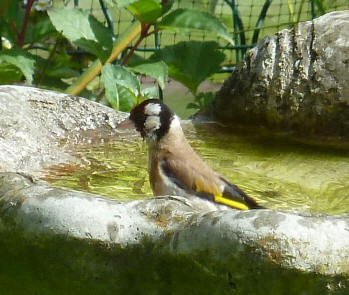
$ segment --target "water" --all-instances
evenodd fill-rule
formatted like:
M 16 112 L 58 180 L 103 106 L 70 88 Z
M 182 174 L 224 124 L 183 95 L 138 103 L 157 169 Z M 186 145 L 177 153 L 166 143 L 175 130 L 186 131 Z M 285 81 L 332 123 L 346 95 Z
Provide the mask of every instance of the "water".
M 231 130 L 221 127 L 216 124 L 201 124 L 194 126 L 190 124 L 184 124 L 184 130 L 190 142 L 195 149 L 209 165 L 254 198 L 262 205 L 268 208 L 306 212 L 318 212 L 332 214 L 349 213 L 349 151 L 341 149 L 317 147 L 299 143 L 284 138 L 258 134 L 244 130 Z M 86 164 L 82 167 L 66 166 L 50 167 L 45 178 L 55 186 L 81 190 L 102 195 L 120 200 L 128 200 L 144 198 L 152 196 L 147 173 L 147 146 L 135 132 L 117 138 L 107 143 L 95 145 L 81 146 L 75 151 L 83 160 Z

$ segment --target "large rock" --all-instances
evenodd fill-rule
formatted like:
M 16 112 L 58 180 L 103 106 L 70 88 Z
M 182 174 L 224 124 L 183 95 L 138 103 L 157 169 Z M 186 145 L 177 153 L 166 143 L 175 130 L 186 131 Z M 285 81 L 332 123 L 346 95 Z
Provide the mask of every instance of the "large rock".
M 297 24 L 293 30 L 285 29 L 273 36 L 264 38 L 256 47 L 249 51 L 245 59 L 235 70 L 218 93 L 213 104 L 213 111 L 216 118 L 226 121 L 253 124 L 261 124 L 278 129 L 294 130 L 301 134 L 318 134 L 345 137 L 349 138 L 349 11 L 341 11 L 327 14 L 314 20 Z
M 44 168 L 58 163 L 80 163 L 80 159 L 73 156 L 69 151 L 70 147 L 77 143 L 97 141 L 102 138 L 108 138 L 116 133 L 115 128 L 118 122 L 126 117 L 126 113 L 116 113 L 111 109 L 85 99 L 35 88 L 10 86 L 0 86 L 0 171 L 19 172 L 28 174 L 32 176 L 39 176 Z
M 270 210 L 254 210 L 242 212 L 234 210 L 205 211 L 198 201 L 194 203 L 184 198 L 170 196 L 127 202 L 121 202 L 86 193 L 50 187 L 48 183 L 36 179 L 41 175 L 40 171 L 48 165 L 80 160 L 69 154 L 72 147 L 80 141 L 97 139 L 103 136 L 118 136 L 114 126 L 124 114 L 118 114 L 107 108 L 83 99 L 32 88 L 0 86 L 0 133 L 1 160 L 0 175 L 0 275 L 1 294 L 220 294 L 328 294 L 346 294 L 349 289 L 349 216 L 304 215 Z

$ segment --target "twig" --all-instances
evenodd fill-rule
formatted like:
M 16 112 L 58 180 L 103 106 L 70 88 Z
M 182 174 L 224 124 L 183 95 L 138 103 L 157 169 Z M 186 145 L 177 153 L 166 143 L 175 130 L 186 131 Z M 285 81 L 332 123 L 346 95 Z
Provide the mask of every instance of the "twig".
M 38 87 L 40 85 L 45 74 L 47 70 L 49 65 L 53 58 L 56 52 L 56 50 L 59 44 L 61 43 L 62 39 L 62 35 L 60 35 L 57 39 L 54 45 L 54 46 L 51 51 L 48 58 L 42 71 L 39 79 L 37 83 Z
M 122 65 L 128 64 L 127 63 L 139 45 L 143 40 L 145 38 L 150 35 L 148 33 L 149 28 L 150 30 L 151 24 L 142 24 L 142 28 L 140 36 L 135 44 L 130 50 L 126 56 L 123 60 L 121 64 Z
M 32 6 L 34 2 L 34 0 L 28 0 L 26 8 L 26 11 L 22 28 L 22 30 L 18 38 L 18 45 L 21 49 L 23 47 L 25 39 L 26 32 L 28 24 L 30 12 Z
M 20 33 L 19 32 L 17 29 L 17 28 L 13 20 L 9 20 L 11 21 L 9 23 L 12 29 L 16 35 L 18 41 Z
M 144 37 L 147 37 L 160 31 L 158 30 L 160 29 L 154 29 L 154 30 L 146 34 Z

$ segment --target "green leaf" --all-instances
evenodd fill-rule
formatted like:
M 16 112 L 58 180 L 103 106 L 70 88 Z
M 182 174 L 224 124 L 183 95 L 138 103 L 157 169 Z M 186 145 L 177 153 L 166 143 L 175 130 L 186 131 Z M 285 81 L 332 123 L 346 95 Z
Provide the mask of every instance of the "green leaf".
M 159 87 L 154 86 L 152 87 L 146 88 L 142 90 L 142 96 L 147 99 L 153 98 L 157 98 L 159 97 L 158 88 Z
M 207 32 L 213 33 L 221 37 L 226 40 L 232 44 L 234 43 L 229 33 L 223 23 L 209 13 L 204 12 L 196 10 L 184 9 L 177 9 L 165 16 L 158 24 L 158 29 L 165 29 L 172 30 L 179 33 L 186 33 L 190 30 L 201 30 Z
M 212 92 L 206 92 L 204 93 L 200 93 L 196 95 L 194 104 L 192 105 L 190 104 L 187 105 L 187 108 L 193 108 L 193 105 L 195 105 L 196 105 L 197 108 L 202 109 L 208 107 L 212 102 L 214 98 L 214 93 Z
M 138 54 L 134 53 L 128 61 L 127 64 L 128 67 L 132 67 L 138 65 L 142 63 L 146 63 L 147 61 L 144 57 Z
M 123 67 L 118 65 L 106 64 L 102 69 L 102 78 L 106 91 L 106 96 L 108 101 L 112 106 L 114 108 L 118 110 L 125 105 L 125 101 L 127 101 L 126 105 L 130 105 L 129 104 L 132 97 L 132 100 L 140 95 L 140 84 L 137 78 L 134 74 Z
M 59 79 L 45 75 L 41 80 L 40 78 L 40 85 L 39 83 L 40 88 L 44 88 L 52 90 L 54 90 L 62 92 L 67 88 L 68 84 Z
M 54 55 L 48 60 L 43 58 L 39 56 L 36 56 L 36 70 L 35 74 L 39 79 L 39 80 L 43 79 L 43 76 L 47 76 L 60 79 L 61 78 L 68 78 L 75 77 L 79 76 L 82 66 L 80 63 L 73 61 L 72 55 L 69 55 L 62 49 L 59 54 Z M 45 71 L 44 73 L 41 71 Z
M 117 85 L 114 80 L 114 74 L 110 64 L 107 64 L 107 65 L 103 67 L 101 72 L 102 74 L 102 79 L 104 83 L 106 96 L 107 99 L 110 104 L 114 109 L 119 110 L 120 106 L 119 105 L 119 94 Z
M 17 31 L 21 31 L 25 14 L 25 10 L 22 6 L 21 1 L 17 0 L 0 0 L 0 32 L 1 37 L 5 37 L 13 44 L 17 42 L 17 35 L 15 34 L 14 27 L 15 27 Z
M 137 98 L 126 88 L 122 86 L 119 86 L 120 107 L 119 110 L 122 111 L 129 112 L 136 104 Z
M 195 103 L 188 103 L 186 107 L 188 109 L 198 109 L 196 110 L 200 109 L 200 108 L 199 104 Z
M 21 2 L 23 1 L 15 0 L 6 0 L 4 1 L 0 1 L 0 18 L 3 18 L 8 21 L 12 20 L 15 24 L 16 26 L 22 24 L 24 19 L 23 17 L 25 13 L 25 6 L 24 8 Z
M 325 3 L 325 1 L 321 0 L 315 0 L 314 3 L 318 10 L 319 10 L 319 14 L 322 15 L 326 13 L 326 5 L 324 5 Z
M 117 0 L 117 6 L 120 8 L 124 8 L 128 6 L 137 1 L 139 0 Z
M 220 64 L 224 61 L 225 56 L 222 52 L 218 50 L 218 44 L 215 42 L 206 42 L 191 41 L 187 42 L 180 42 L 175 45 L 166 47 L 154 53 L 149 59 L 155 61 L 163 60 L 168 65 L 169 75 L 172 78 L 184 84 L 195 95 L 198 87 L 204 80 L 220 70 Z
M 29 84 L 32 84 L 35 63 L 35 59 L 34 56 L 23 50 L 18 48 L 11 48 L 13 49 L 0 51 L 0 64 L 2 63 L 6 63 L 11 64 L 15 66 L 22 72 L 26 79 Z
M 47 75 L 51 77 L 62 78 L 68 78 L 77 77 L 80 73 L 80 72 L 69 67 L 65 66 L 59 66 L 57 65 L 53 67 L 48 68 Z
M 112 34 L 106 27 L 87 12 L 79 9 L 57 8 L 52 8 L 48 13 L 52 23 L 55 27 L 57 31 L 62 32 L 64 36 L 76 45 L 84 49 L 100 58 L 103 62 L 109 55 L 112 48 Z
M 138 97 L 140 93 L 140 84 L 138 79 L 136 75 L 131 72 L 124 67 L 117 65 L 108 64 L 103 67 L 103 69 L 107 68 L 108 71 L 112 71 L 114 80 L 115 83 L 124 87 L 130 90 L 134 95 Z
M 202 103 L 203 107 L 207 107 L 212 104 L 213 100 L 214 100 L 215 94 L 212 92 L 206 92 L 208 93 L 203 93 L 202 95 L 203 101 Z
M 141 0 L 134 2 L 127 7 L 130 12 L 138 18 L 141 22 L 149 24 L 154 23 L 162 14 L 162 6 L 160 2 L 156 0 Z
M 7 63 L 0 63 L 0 84 L 10 84 L 12 83 L 21 81 L 21 79 L 23 75 L 21 71 L 15 66 L 11 64 Z
M 165 62 L 161 61 L 157 61 L 159 62 L 147 62 L 136 65 L 128 68 L 133 71 L 141 74 L 147 76 L 149 76 L 155 79 L 159 84 L 162 89 L 164 89 L 167 76 L 168 76 L 168 67 Z
M 173 5 L 175 0 L 167 0 L 163 6 L 162 13 L 164 15 L 169 11 L 170 11 Z
M 32 26 L 28 26 L 26 34 L 25 41 L 26 44 L 31 43 L 38 42 L 46 39 L 50 36 L 54 34 L 57 34 L 56 31 L 49 18 L 45 17 L 38 22 L 34 25 Z

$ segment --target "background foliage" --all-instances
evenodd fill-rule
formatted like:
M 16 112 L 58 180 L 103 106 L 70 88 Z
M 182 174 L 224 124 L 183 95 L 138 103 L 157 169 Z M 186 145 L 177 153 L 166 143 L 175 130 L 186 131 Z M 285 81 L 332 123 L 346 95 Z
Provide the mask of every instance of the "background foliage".
M 186 86 L 196 99 L 187 106 L 193 108 L 200 108 L 210 103 L 213 97 L 213 93 L 199 93 L 198 88 L 200 84 L 225 66 L 236 62 L 237 54 L 232 58 L 232 49 L 240 54 L 253 45 L 251 24 L 260 22 L 251 6 L 242 4 L 238 7 L 243 17 L 233 15 L 232 2 L 226 0 L 223 7 L 218 0 L 206 1 L 202 0 L 198 9 L 192 9 L 194 1 L 162 0 L 100 0 L 98 4 L 103 10 L 103 14 L 97 13 L 95 9 L 83 9 L 73 6 L 71 1 L 55 1 L 53 6 L 50 0 L 3 0 L 0 4 L 0 33 L 1 37 L 0 66 L 0 84 L 23 83 L 83 96 L 106 104 L 116 109 L 128 111 L 141 100 L 160 96 L 168 78 L 174 79 Z M 289 26 L 306 18 L 306 7 L 311 2 L 302 0 L 298 1 L 279 0 L 279 18 L 275 21 L 276 10 L 271 9 L 265 21 L 264 31 L 260 35 L 267 34 L 271 27 L 279 29 L 283 26 Z M 324 13 L 333 7 L 334 2 L 316 0 L 312 2 L 320 13 Z M 232 31 L 238 18 L 243 23 L 245 44 L 241 44 L 241 31 Z M 157 83 L 149 88 L 142 85 L 139 78 L 145 76 Z M 117 24 L 110 22 L 121 10 Z M 267 2 L 260 0 L 255 6 L 263 7 Z M 286 22 L 282 17 L 284 9 L 288 17 Z M 128 19 L 125 24 L 121 20 L 126 14 Z M 219 19 L 215 17 L 220 9 Z M 176 36 L 173 42 L 169 36 Z M 348 6 L 347 1 L 340 3 Z M 271 19 L 274 24 L 269 25 Z

